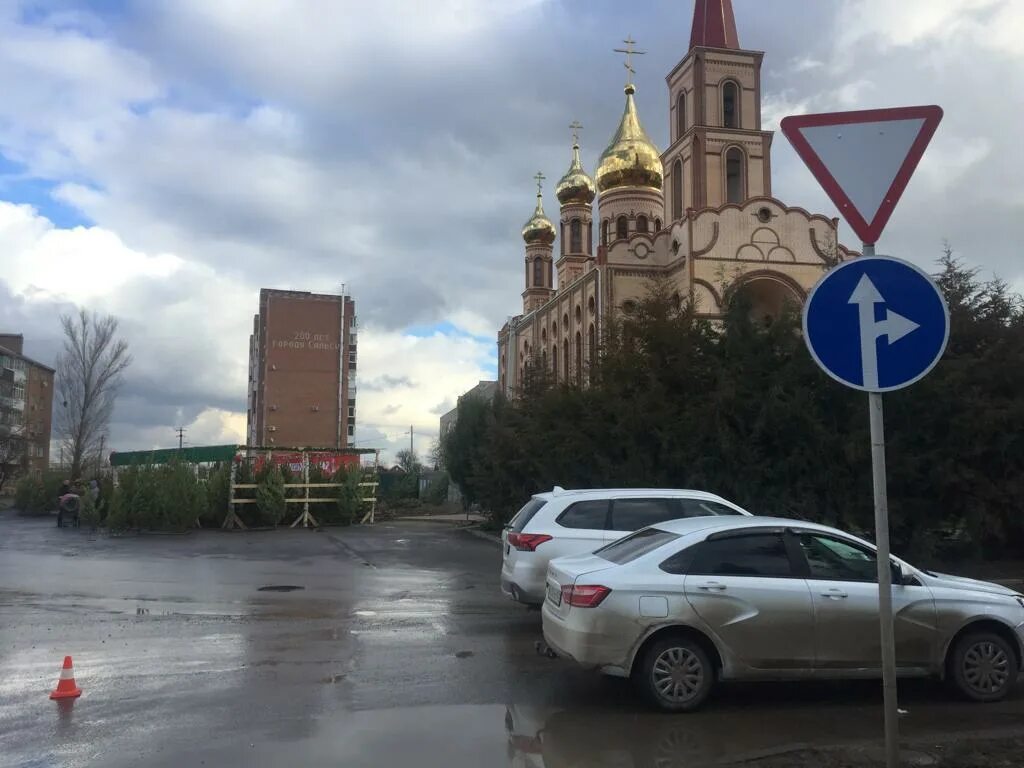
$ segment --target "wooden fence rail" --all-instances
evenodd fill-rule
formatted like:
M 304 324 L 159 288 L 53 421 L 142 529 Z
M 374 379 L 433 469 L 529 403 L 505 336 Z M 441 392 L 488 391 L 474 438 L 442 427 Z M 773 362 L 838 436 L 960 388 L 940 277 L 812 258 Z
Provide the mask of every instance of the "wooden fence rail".
M 320 526 L 309 510 L 309 503 L 335 503 L 337 498 L 310 497 L 310 489 L 341 488 L 345 483 L 309 483 L 309 466 L 308 457 L 303 455 L 303 478 L 305 482 L 299 483 L 284 483 L 287 495 L 287 489 L 302 488 L 304 493 L 302 497 L 285 498 L 285 504 L 303 503 L 303 511 L 289 526 L 293 528 L 301 524 L 304 528 Z M 222 525 L 224 529 L 240 528 L 245 530 L 246 526 L 235 511 L 235 505 L 257 503 L 256 499 L 236 499 L 236 490 L 259 488 L 257 483 L 236 483 L 237 467 L 233 462 L 231 468 L 228 513 Z M 359 522 L 374 524 L 378 481 L 358 483 L 360 489 L 372 489 L 359 499 L 361 503 L 368 504 L 369 508 Z

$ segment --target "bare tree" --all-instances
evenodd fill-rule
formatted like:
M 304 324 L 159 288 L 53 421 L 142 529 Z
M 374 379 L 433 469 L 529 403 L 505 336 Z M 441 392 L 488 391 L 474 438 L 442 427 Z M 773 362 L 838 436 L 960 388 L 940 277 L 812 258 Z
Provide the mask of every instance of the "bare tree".
M 61 315 L 64 338 L 63 349 L 57 361 L 57 414 L 58 432 L 71 459 L 71 477 L 80 477 L 84 462 L 93 458 L 105 442 L 117 392 L 122 380 L 122 374 L 132 361 L 126 340 L 117 338 L 118 322 L 114 317 L 100 315 L 81 308 L 77 315 Z
M 24 437 L 16 434 L 12 434 L 6 437 L 0 438 L 0 491 L 2 491 L 6 483 L 28 468 L 28 449 L 27 442 Z
M 414 450 L 406 449 L 402 449 L 397 452 L 396 457 L 397 462 L 400 467 L 407 472 L 414 473 L 418 473 L 423 469 L 418 455 Z

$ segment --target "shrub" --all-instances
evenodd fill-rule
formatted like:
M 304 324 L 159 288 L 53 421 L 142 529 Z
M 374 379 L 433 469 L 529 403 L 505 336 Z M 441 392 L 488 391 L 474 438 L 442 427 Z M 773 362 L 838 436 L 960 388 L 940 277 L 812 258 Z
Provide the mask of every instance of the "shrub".
M 98 506 L 91 493 L 87 492 L 82 495 L 79 516 L 80 525 L 94 530 L 100 525 L 100 511 Z
M 443 504 L 447 501 L 449 481 L 447 474 L 437 476 L 432 480 L 424 492 L 423 499 L 427 504 L 438 505 Z
M 284 476 L 280 468 L 274 466 L 264 473 L 264 479 L 260 481 L 256 490 L 256 504 L 247 506 L 255 506 L 257 510 L 257 524 L 276 526 L 283 519 L 286 509 L 286 492 Z
M 173 530 L 182 531 L 193 527 L 205 508 L 205 498 L 192 466 L 176 460 L 157 469 L 154 486 L 159 516 L 160 530 Z
M 230 462 L 222 462 L 216 466 L 208 473 L 205 489 L 205 506 L 199 517 L 201 524 L 205 527 L 219 527 L 223 522 L 227 514 L 230 496 L 231 468 Z
M 176 461 L 169 464 L 156 466 L 142 465 L 125 468 L 119 472 L 119 486 L 107 500 L 108 506 L 107 524 L 113 530 L 135 529 L 159 531 L 183 531 L 191 528 L 206 509 L 205 493 L 191 466 Z
M 15 505 L 22 514 L 44 514 L 56 508 L 57 497 L 59 492 L 60 480 L 54 483 L 45 475 L 41 478 L 37 476 L 24 476 L 19 479 L 15 487 Z

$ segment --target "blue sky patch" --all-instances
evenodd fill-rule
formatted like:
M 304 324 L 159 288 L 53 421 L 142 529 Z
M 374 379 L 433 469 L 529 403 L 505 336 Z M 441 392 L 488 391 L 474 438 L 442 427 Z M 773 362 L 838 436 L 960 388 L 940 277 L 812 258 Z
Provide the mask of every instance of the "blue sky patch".
M 12 162 L 0 154 L 0 199 L 17 204 L 27 204 L 32 206 L 55 225 L 61 228 L 72 228 L 76 226 L 88 226 L 94 223 L 79 210 L 57 199 L 54 195 L 54 191 L 60 184 L 26 175 L 25 170 L 20 164 Z

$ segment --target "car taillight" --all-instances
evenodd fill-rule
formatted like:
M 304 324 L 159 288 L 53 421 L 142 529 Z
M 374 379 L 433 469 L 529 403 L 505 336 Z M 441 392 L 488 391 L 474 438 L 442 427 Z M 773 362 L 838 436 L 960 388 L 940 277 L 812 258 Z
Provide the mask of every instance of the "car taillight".
M 507 541 L 511 546 L 520 551 L 535 551 L 538 546 L 552 539 L 551 535 L 541 534 L 533 534 L 513 533 L 509 532 L 507 536 Z
M 582 607 L 586 608 L 598 606 L 607 596 L 611 592 L 610 588 L 599 585 L 570 585 L 562 587 L 562 602 L 574 607 Z

